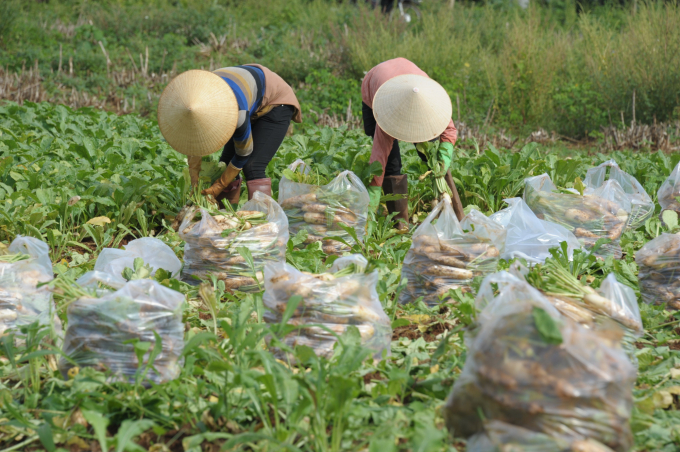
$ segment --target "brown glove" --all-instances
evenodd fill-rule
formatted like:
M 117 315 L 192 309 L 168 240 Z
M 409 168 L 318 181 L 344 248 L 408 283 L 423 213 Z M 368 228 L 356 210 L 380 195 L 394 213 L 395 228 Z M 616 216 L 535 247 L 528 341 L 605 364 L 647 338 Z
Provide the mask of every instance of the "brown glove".
M 202 195 L 211 195 L 215 197 L 219 194 L 237 177 L 241 170 L 235 167 L 230 163 L 220 177 L 211 187 L 207 189 L 202 191 Z
M 195 156 L 187 156 L 190 177 L 192 186 L 196 186 L 198 183 L 201 167 L 202 158 Z

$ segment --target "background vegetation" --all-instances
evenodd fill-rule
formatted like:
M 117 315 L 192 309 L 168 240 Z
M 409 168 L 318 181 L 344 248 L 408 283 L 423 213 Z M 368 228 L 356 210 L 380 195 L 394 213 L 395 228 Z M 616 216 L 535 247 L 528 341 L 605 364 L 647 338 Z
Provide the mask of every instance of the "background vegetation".
M 180 0 L 123 0 L 100 2 L 85 0 L 54 0 L 47 2 L 5 0 L 0 9 L 0 97 L 18 100 L 57 100 L 74 106 L 96 105 L 117 111 L 153 114 L 158 95 L 170 77 L 183 70 L 200 67 L 207 69 L 258 61 L 283 76 L 297 91 L 309 123 L 317 121 L 322 113 L 337 114 L 344 122 L 360 114 L 360 81 L 364 72 L 383 60 L 399 56 L 409 58 L 444 85 L 453 100 L 454 119 L 472 125 L 508 128 L 521 134 L 542 128 L 580 139 L 605 126 L 680 120 L 680 8 L 677 2 L 641 2 L 584 7 L 580 13 L 570 0 L 533 5 L 524 11 L 509 1 L 474 4 L 444 0 L 424 0 L 422 22 L 408 26 L 367 8 L 362 2 L 319 0 Z

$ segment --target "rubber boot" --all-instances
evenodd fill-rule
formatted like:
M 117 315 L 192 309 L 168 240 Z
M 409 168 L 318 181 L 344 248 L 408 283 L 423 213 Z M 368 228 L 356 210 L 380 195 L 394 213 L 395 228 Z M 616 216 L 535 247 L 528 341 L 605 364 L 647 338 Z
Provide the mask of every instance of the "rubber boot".
M 450 170 L 448 170 L 445 176 L 445 180 L 451 191 L 453 195 L 452 198 L 452 206 L 455 213 L 459 221 L 462 221 L 464 214 L 463 206 L 451 174 Z
M 240 199 L 242 180 L 239 176 L 239 178 L 233 181 L 220 193 L 216 196 L 216 200 L 219 206 L 219 207 L 223 207 L 223 200 L 227 199 L 226 200 L 236 208 L 238 205 Z
M 271 189 L 271 178 L 264 178 L 262 179 L 258 179 L 246 182 L 248 193 L 248 200 L 252 199 L 255 192 L 259 191 L 271 197 L 272 194 Z
M 387 207 L 390 214 L 396 212 L 397 214 L 393 219 L 396 223 L 396 229 L 403 231 L 408 229 L 409 222 L 408 203 L 408 180 L 406 175 L 399 175 L 395 176 L 385 176 L 384 178 L 382 187 L 385 195 L 392 194 L 397 194 L 406 195 L 406 197 L 398 200 L 386 202 Z

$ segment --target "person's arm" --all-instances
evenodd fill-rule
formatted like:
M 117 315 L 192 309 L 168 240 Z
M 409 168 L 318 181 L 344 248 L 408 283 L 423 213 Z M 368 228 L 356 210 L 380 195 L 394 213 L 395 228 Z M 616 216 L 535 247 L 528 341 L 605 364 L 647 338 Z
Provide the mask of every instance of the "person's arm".
M 208 189 L 203 191 L 202 194 L 216 196 L 224 190 L 238 175 L 243 167 L 246 165 L 253 150 L 253 145 L 252 132 L 249 112 L 242 109 L 239 113 L 239 119 L 237 128 L 234 133 L 233 137 L 235 149 L 235 154 L 220 178 Z
M 445 142 L 451 143 L 453 145 L 457 142 L 458 132 L 452 120 L 451 120 L 449 124 L 440 137 L 440 141 Z
M 380 162 L 382 169 L 382 174 L 374 177 L 370 185 L 381 187 L 383 182 L 387 160 L 392 148 L 394 138 L 385 133 L 378 125 L 375 130 L 375 131 L 371 155 L 369 162 L 371 164 L 376 161 Z
M 192 187 L 196 186 L 198 182 L 200 174 L 201 167 L 202 157 L 198 156 L 187 156 L 187 160 L 188 164 L 191 183 Z

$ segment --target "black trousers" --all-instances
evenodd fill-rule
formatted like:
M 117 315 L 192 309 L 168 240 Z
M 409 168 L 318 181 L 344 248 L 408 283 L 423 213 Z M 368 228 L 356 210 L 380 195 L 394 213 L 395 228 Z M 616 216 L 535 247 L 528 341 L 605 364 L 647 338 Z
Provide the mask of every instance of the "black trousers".
M 395 139 L 386 163 L 385 172 L 385 176 L 394 176 L 401 175 L 402 165 L 401 155 L 398 140 Z M 373 138 L 374 136 L 377 125 L 372 109 L 362 102 L 362 116 L 365 134 Z M 427 163 L 427 157 L 417 151 L 418 156 L 425 162 Z
M 276 153 L 287 133 L 290 123 L 295 112 L 295 108 L 288 105 L 281 105 L 274 108 L 266 114 L 256 119 L 252 122 L 251 127 L 253 142 L 253 150 L 247 163 L 242 170 L 246 180 L 249 181 L 266 178 L 266 168 Z M 232 137 L 225 145 L 220 160 L 227 164 L 231 161 L 235 154 L 234 141 Z

